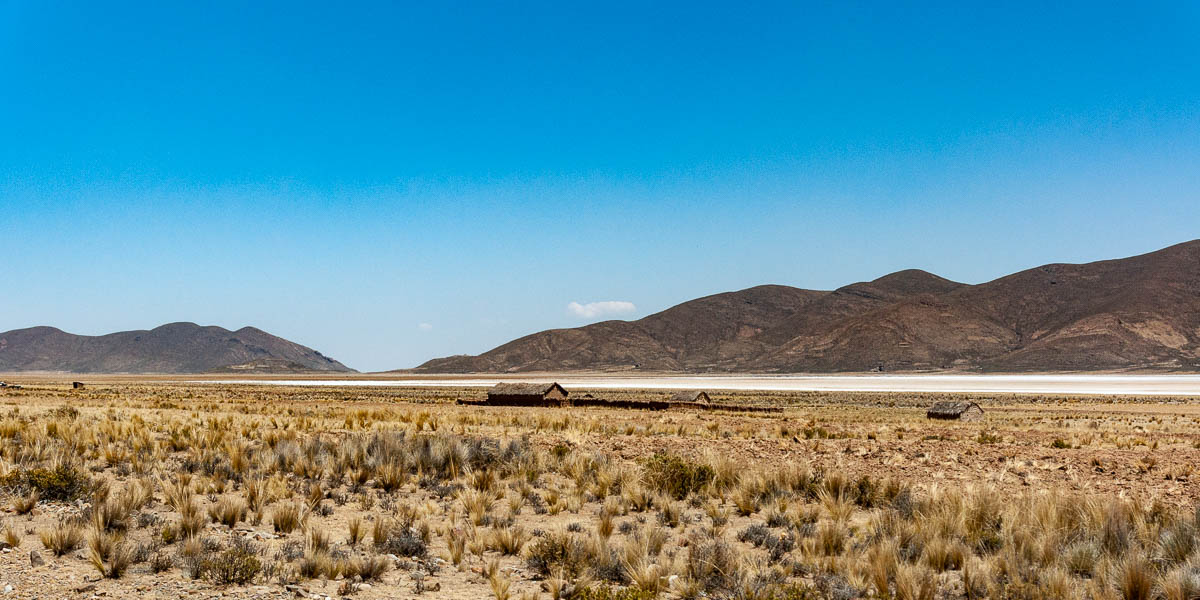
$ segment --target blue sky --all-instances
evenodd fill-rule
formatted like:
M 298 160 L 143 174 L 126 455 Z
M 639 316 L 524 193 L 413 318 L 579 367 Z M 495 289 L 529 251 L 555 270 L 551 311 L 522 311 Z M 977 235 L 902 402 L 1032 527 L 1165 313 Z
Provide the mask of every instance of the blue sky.
M 770 283 L 827 289 L 914 266 L 972 284 L 1047 262 L 1075 262 L 1132 255 L 1200 236 L 1200 10 L 1195 3 L 927 3 L 915 8 L 871 3 L 359 3 L 71 3 L 0 1 L 0 280 L 0 330 L 46 324 L 88 335 L 184 320 L 235 328 L 251 324 L 318 349 L 364 371 L 412 366 L 434 356 L 481 351 L 525 333 L 603 319 L 604 310 L 568 310 L 569 303 L 628 302 L 636 308 L 611 314 L 633 319 L 701 295 Z

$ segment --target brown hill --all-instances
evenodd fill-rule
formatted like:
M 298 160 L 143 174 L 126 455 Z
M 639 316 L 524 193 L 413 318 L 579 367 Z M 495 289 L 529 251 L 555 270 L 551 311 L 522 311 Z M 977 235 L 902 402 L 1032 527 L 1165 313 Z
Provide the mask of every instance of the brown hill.
M 956 370 L 979 371 L 1034 371 L 1127 369 L 1200 370 L 1200 241 L 1193 241 L 1145 255 L 1079 265 L 1050 264 L 977 285 L 959 284 L 919 270 L 908 270 L 827 292 L 768 285 L 693 300 L 636 321 L 609 321 L 573 329 L 550 330 L 526 336 L 478 356 L 458 356 L 432 360 L 417 368 L 426 372 L 507 372 L 581 370 L 631 370 L 696 372 L 812 372 Z
M 172 323 L 150 330 L 127 331 L 98 336 L 73 335 L 51 327 L 36 327 L 0 333 L 0 372 L 25 371 L 43 371 L 85 373 L 174 373 L 303 371 L 352 372 L 348 367 L 311 349 L 251 327 L 233 331 L 213 326 L 204 327 L 191 323 Z

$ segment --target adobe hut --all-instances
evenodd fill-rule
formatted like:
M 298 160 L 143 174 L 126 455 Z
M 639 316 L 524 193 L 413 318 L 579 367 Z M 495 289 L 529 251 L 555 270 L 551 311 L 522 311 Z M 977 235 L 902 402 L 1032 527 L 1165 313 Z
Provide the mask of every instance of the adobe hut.
M 86 386 L 85 385 L 84 383 L 78 381 L 74 381 L 73 383 L 72 381 L 72 388 L 75 389 L 82 389 Z
M 488 391 L 487 404 L 498 406 L 530 406 L 567 407 L 571 405 L 567 391 L 560 385 L 556 383 L 499 383 Z
M 699 391 L 694 390 L 690 391 L 681 391 L 674 394 L 669 401 L 671 408 L 682 408 L 693 407 L 696 405 L 701 405 L 708 406 L 711 402 L 709 395 L 704 391 Z
M 944 401 L 936 403 L 927 410 L 927 418 L 936 419 L 970 421 L 981 419 L 984 413 L 981 407 L 977 404 L 973 402 L 965 402 Z

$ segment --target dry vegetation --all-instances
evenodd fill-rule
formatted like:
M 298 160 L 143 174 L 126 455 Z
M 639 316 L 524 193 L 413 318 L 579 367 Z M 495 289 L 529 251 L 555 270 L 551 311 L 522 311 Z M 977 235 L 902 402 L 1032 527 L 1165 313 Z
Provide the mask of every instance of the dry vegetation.
M 503 409 L 453 406 L 469 390 L 323 389 L 116 383 L 75 391 L 50 383 L 0 394 L 0 535 L 0 586 L 13 585 L 7 597 L 146 596 L 177 597 L 205 591 L 239 597 L 349 596 L 381 597 L 637 599 L 662 598 L 1200 598 L 1200 515 L 1193 469 L 1200 457 L 1200 407 L 1180 400 L 979 398 L 989 415 L 982 423 L 927 423 L 921 410 L 937 397 L 893 394 L 737 394 L 735 401 L 789 406 L 782 415 L 654 413 L 600 409 Z

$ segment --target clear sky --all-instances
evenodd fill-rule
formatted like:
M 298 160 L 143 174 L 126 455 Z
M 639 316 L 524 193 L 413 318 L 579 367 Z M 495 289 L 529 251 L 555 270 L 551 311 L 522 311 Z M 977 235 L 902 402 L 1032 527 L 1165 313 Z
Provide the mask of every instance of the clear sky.
M 250 324 L 313 347 L 363 371 L 407 367 L 440 355 L 479 352 L 525 333 L 608 318 L 636 318 L 702 295 L 768 283 L 827 289 L 913 266 L 973 284 L 1046 262 L 1077 262 L 1130 255 L 1200 237 L 1200 3 L 924 3 L 915 9 L 874 3 L 536 2 L 458 3 L 0 2 L 0 331 L 42 324 L 89 335 L 185 320 L 234 328 Z

